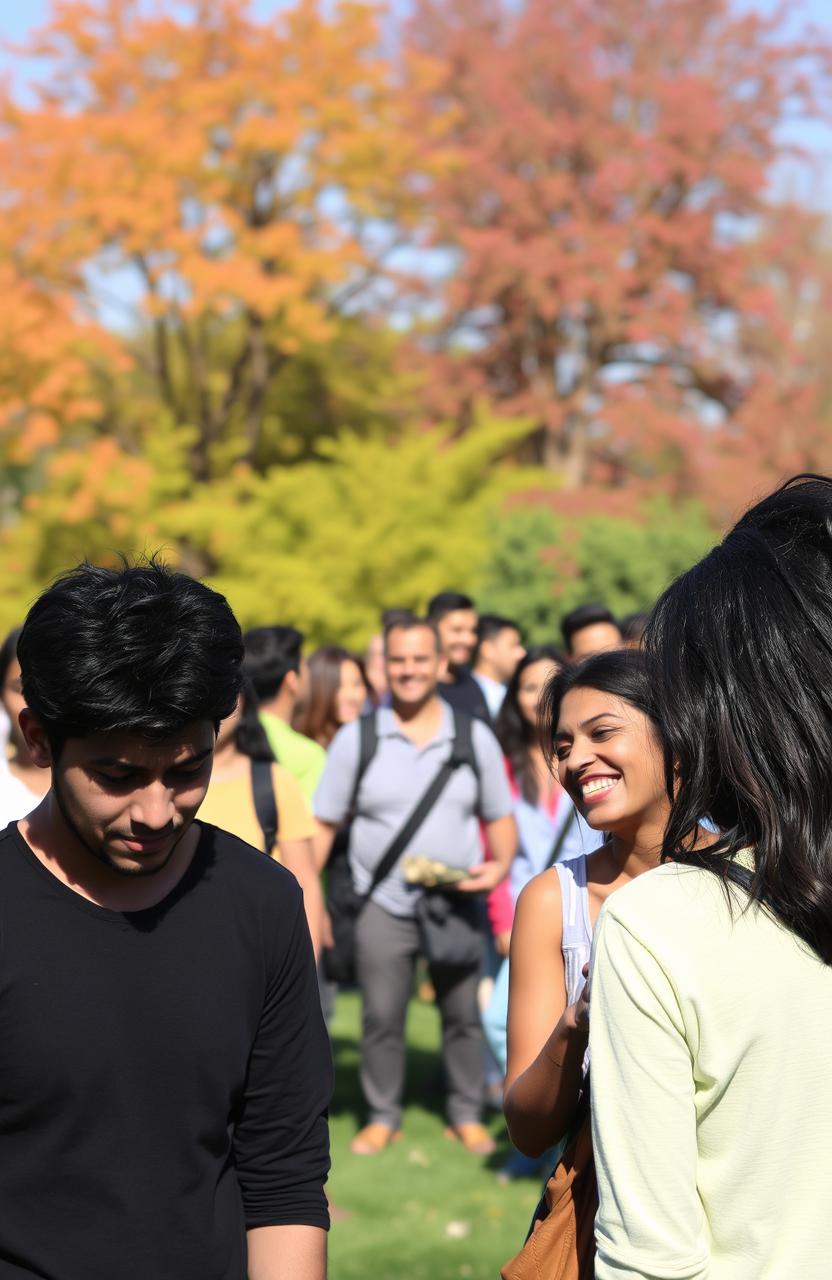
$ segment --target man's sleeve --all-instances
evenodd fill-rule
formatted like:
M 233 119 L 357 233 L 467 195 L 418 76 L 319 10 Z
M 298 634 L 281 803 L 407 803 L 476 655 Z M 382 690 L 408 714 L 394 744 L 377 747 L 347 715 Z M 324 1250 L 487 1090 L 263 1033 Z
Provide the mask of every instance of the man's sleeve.
M 316 818 L 334 826 L 340 825 L 348 818 L 359 757 L 360 731 L 359 721 L 355 721 L 342 727 L 335 736 L 327 754 L 325 766 L 314 795 L 313 811 Z
M 678 1000 L 668 975 L 646 946 L 605 907 L 596 926 L 591 983 L 590 1044 L 593 1143 L 600 1201 L 596 1224 L 596 1280 L 708 1280 L 710 1254 L 697 1186 L 697 1144 L 692 1061 Z
M 245 1092 L 234 1135 L 235 1164 L 242 1195 L 246 1228 L 279 1225 L 303 1225 L 328 1228 L 329 1218 L 324 1186 L 330 1165 L 328 1119 L 333 1080 L 331 1052 L 320 1004 L 316 970 L 299 888 L 293 883 L 287 891 L 288 936 L 270 975 L 259 1025 L 250 1058 Z
M 472 723 L 472 744 L 479 767 L 480 779 L 479 783 L 480 797 L 479 816 L 486 822 L 491 822 L 509 815 L 513 812 L 513 800 L 502 754 L 499 744 L 492 729 L 475 719 Z

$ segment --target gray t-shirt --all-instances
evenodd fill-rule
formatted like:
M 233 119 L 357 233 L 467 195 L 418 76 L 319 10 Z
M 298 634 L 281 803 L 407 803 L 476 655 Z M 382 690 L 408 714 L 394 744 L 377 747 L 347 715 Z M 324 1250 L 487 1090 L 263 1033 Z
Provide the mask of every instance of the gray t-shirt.
M 356 892 L 363 895 L 369 887 L 374 869 L 451 752 L 454 734 L 453 711 L 443 702 L 441 730 L 429 741 L 420 747 L 399 728 L 393 710 L 384 707 L 377 711 L 378 746 L 359 787 L 350 839 L 350 860 Z M 417 854 L 465 869 L 484 861 L 479 819 L 490 822 L 512 814 L 512 799 L 500 748 L 493 733 L 484 722 L 473 720 L 471 741 L 480 772 L 479 797 L 476 777 L 469 766 L 458 767 L 402 856 Z M 359 757 L 360 729 L 357 721 L 344 726 L 333 740 L 313 804 L 316 818 L 336 826 L 347 820 Z M 371 899 L 394 916 L 412 917 L 421 889 L 406 883 L 398 865 L 374 891 Z

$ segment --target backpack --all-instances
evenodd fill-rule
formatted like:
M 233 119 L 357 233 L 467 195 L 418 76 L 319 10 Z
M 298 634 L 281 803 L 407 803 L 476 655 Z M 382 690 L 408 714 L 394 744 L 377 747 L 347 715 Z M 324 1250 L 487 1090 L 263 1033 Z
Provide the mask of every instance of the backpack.
M 324 977 L 343 986 L 355 984 L 355 930 L 358 917 L 375 889 L 392 870 L 403 850 L 424 820 L 455 769 L 464 765 L 470 767 L 476 777 L 479 797 L 479 770 L 472 742 L 472 717 L 462 712 L 454 711 L 454 737 L 450 755 L 379 861 L 368 889 L 362 896 L 355 892 L 349 858 L 350 831 L 360 784 L 378 748 L 377 712 L 361 716 L 359 723 L 360 741 L 358 762 L 353 784 L 348 821 L 336 833 L 327 868 L 326 904 L 331 923 L 333 946 L 324 950 L 322 958 Z

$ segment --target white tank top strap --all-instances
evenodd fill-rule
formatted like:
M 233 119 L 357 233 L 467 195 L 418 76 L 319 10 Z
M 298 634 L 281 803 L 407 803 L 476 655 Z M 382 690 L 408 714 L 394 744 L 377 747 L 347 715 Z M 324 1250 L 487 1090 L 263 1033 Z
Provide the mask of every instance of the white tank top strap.
M 574 1004 L 580 996 L 585 980 L 582 973 L 583 967 L 590 960 L 592 941 L 592 931 L 589 908 L 587 881 L 587 855 L 581 855 L 565 862 L 558 862 L 554 868 L 560 879 L 562 903 L 562 951 L 564 962 L 567 1004 Z

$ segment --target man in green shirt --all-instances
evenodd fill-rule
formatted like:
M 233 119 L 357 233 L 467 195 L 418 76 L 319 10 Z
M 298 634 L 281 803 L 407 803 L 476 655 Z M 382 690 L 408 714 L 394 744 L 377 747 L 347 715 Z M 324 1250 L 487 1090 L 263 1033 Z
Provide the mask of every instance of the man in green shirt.
M 251 628 L 244 636 L 245 651 L 243 674 L 251 682 L 259 702 L 261 721 L 276 759 L 296 777 L 307 800 L 311 802 L 326 760 L 326 752 L 319 744 L 294 730 L 290 723 L 296 704 L 305 692 L 308 679 L 306 663 L 302 654 L 303 634 L 288 625 Z

